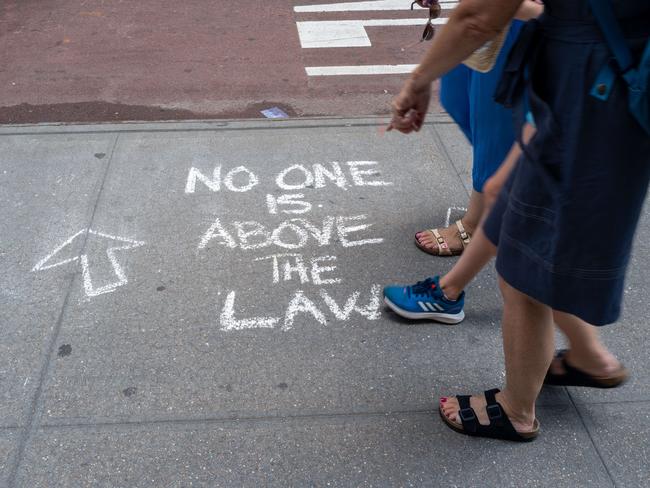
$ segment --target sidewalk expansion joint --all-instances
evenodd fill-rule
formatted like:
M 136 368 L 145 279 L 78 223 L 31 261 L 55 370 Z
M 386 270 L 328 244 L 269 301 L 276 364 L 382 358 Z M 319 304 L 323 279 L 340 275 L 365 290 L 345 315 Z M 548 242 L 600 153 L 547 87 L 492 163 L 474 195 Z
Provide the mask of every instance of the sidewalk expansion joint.
M 101 421 L 97 422 L 52 422 L 41 424 L 40 428 L 44 430 L 92 429 L 129 428 L 136 428 L 152 426 L 168 425 L 187 426 L 213 424 L 278 422 L 312 420 L 341 419 L 352 418 L 375 417 L 427 416 L 438 417 L 438 409 L 411 409 L 409 410 L 401 410 L 354 412 L 309 413 L 305 414 L 271 415 L 215 417 L 158 418 L 154 419 Z M 568 408 L 568 404 L 562 405 L 546 405 L 538 407 L 547 410 Z
M 597 455 L 600 461 L 612 484 L 615 488 L 619 488 L 617 484 L 614 477 L 610 471 L 605 459 L 593 437 L 591 432 L 583 416 L 570 391 L 569 392 L 567 388 L 567 394 L 572 405 L 584 429 L 588 436 L 593 448 Z
M 253 423 L 276 422 L 322 419 L 356 418 L 371 417 L 388 417 L 434 415 L 438 414 L 437 410 L 428 409 L 416 410 L 375 411 L 363 412 L 340 412 L 286 415 L 211 417 L 177 418 L 125 421 L 87 422 L 65 423 L 47 423 L 40 426 L 43 430 L 72 429 L 78 428 L 91 429 L 130 427 L 141 427 L 165 425 L 195 425 L 237 423 Z
M 440 148 L 443 153 L 446 160 L 453 170 L 460 183 L 461 188 L 465 189 L 464 181 L 459 170 L 454 163 L 454 159 L 448 151 L 444 143 L 442 138 L 434 126 L 439 124 L 432 124 L 432 130 L 433 130 L 436 143 Z M 470 193 L 466 191 L 467 196 L 470 197 Z
M 60 311 L 45 348 L 45 356 L 38 377 L 38 383 L 31 402 L 27 423 L 19 440 L 16 452 L 9 471 L 8 482 L 8 487 L 15 487 L 19 469 L 24 459 L 26 447 L 36 431 L 39 427 L 40 409 L 42 401 L 44 386 L 50 367 L 51 359 L 55 354 L 57 342 L 71 293 L 78 273 L 74 273 L 70 276 L 62 305 Z M 104 186 L 119 138 L 118 133 L 113 142 L 102 176 L 99 181 L 95 199 L 86 229 L 91 229 Z M 82 254 L 86 247 L 89 232 L 86 232 L 81 248 Z

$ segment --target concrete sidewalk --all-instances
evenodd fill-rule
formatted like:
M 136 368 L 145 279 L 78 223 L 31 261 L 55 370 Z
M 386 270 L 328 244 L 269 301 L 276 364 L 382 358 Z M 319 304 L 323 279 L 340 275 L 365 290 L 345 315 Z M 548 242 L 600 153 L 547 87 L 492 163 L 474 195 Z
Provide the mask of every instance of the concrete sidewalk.
M 501 306 L 493 268 L 486 269 L 468 290 L 467 319 L 456 327 L 401 321 L 381 307 L 379 292 L 384 283 L 413 281 L 448 270 L 454 260 L 432 258 L 413 247 L 413 232 L 458 216 L 468 199 L 470 150 L 450 120 L 437 115 L 417 137 L 382 133 L 380 119 L 334 119 L 67 126 L 0 126 L 0 486 L 22 487 L 351 486 L 647 486 L 650 479 L 650 397 L 646 326 L 649 225 L 643 218 L 627 285 L 625 313 L 620 325 L 603 330 L 607 342 L 634 373 L 628 385 L 615 391 L 545 388 L 539 402 L 542 437 L 527 445 L 469 438 L 452 433 L 438 418 L 434 400 L 442 394 L 478 392 L 503 382 L 503 360 L 499 322 Z

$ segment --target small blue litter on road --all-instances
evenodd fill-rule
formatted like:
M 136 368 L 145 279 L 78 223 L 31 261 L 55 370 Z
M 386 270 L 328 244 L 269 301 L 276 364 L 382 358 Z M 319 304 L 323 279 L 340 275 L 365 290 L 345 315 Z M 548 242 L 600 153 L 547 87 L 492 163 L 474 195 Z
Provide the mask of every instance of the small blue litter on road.
M 273 107 L 271 108 L 260 111 L 267 118 L 289 118 L 288 114 L 278 107 Z

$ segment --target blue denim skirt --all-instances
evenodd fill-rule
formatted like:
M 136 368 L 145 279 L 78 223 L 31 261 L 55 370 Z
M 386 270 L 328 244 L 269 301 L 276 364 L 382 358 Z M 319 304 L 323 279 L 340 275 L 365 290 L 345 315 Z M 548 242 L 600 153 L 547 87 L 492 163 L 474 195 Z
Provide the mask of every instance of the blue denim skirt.
M 598 73 L 612 57 L 594 19 L 590 17 L 586 0 L 549 0 L 543 17 L 526 25 L 508 60 L 502 80 L 506 101 L 513 104 L 515 112 L 522 114 L 530 108 L 538 129 L 510 176 L 484 226 L 485 233 L 498 248 L 496 267 L 501 277 L 514 288 L 554 309 L 572 314 L 594 325 L 604 325 L 616 321 L 620 314 L 625 274 L 637 225 L 650 179 L 650 138 L 628 111 L 626 85 L 620 78 L 616 81 L 607 101 L 590 95 Z M 619 0 L 615 5 L 619 14 L 630 16 L 620 21 L 630 46 L 639 57 L 650 33 L 650 2 Z

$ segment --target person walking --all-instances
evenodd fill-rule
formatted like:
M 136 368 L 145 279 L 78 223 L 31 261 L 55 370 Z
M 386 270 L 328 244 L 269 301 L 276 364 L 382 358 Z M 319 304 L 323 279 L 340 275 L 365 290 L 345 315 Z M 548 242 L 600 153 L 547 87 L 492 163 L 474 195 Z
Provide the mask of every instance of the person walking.
M 549 0 L 539 21 L 530 21 L 523 29 L 506 65 L 499 98 L 522 114 L 529 108 L 536 124 L 536 132 L 504 186 L 483 227 L 486 236 L 497 248 L 497 270 L 505 308 L 502 321 L 506 376 L 504 390 L 491 389 L 480 395 L 441 396 L 438 410 L 448 426 L 463 434 L 521 441 L 533 440 L 540 432 L 534 405 L 554 356 L 554 320 L 563 323 L 563 330 L 577 333 L 571 343 L 584 345 L 586 350 L 574 353 L 594 355 L 585 325 L 601 326 L 615 322 L 620 315 L 624 276 L 629 260 L 635 231 L 650 180 L 650 137 L 627 104 L 632 96 L 625 77 L 609 68 L 613 53 L 589 5 L 606 1 L 637 64 L 650 39 L 650 3 L 639 0 Z M 520 6 L 521 0 L 462 0 L 394 102 L 390 127 L 406 134 L 420 128 L 429 105 L 431 82 L 443 75 L 504 28 Z
M 486 72 L 480 72 L 465 65 L 459 65 L 440 79 L 440 103 L 463 132 L 472 147 L 473 154 L 472 169 L 472 190 L 465 214 L 459 219 L 447 227 L 423 230 L 416 233 L 414 241 L 416 246 L 425 252 L 437 256 L 455 256 L 462 253 L 471 240 L 485 209 L 483 190 L 485 183 L 496 171 L 510 150 L 515 140 L 515 131 L 511 111 L 494 101 L 493 96 L 509 51 L 516 41 L 523 22 L 539 16 L 543 11 L 543 5 L 532 0 L 525 0 L 517 11 L 516 18 L 507 29 L 500 51 L 491 69 Z M 435 8 L 438 2 L 425 0 L 418 0 L 419 6 Z

